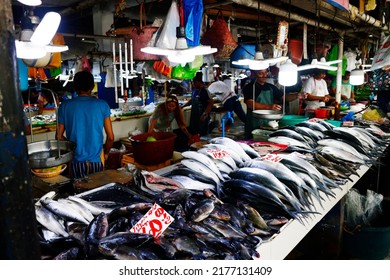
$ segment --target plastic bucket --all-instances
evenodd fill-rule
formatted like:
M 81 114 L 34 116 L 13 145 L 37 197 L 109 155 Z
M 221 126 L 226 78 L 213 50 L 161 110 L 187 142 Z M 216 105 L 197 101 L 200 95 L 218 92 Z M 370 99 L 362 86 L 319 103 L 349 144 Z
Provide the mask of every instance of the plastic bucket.
M 131 142 L 133 150 L 134 160 L 138 163 L 144 165 L 153 165 L 161 163 L 166 161 L 172 158 L 174 149 L 174 145 L 176 137 L 176 134 L 171 132 L 155 132 L 151 133 L 145 133 L 130 137 L 129 139 Z M 148 143 L 147 139 L 150 136 L 154 137 L 157 141 L 149 142 Z
M 324 109 L 317 109 L 316 108 L 315 113 L 316 118 L 326 118 L 328 113 L 328 110 Z
M 291 58 L 292 62 L 298 65 L 300 64 L 302 60 L 303 50 L 303 42 L 302 40 L 294 39 L 290 39 L 288 43 L 290 51 L 291 51 Z
M 386 200 L 382 200 L 382 206 L 383 212 L 375 220 L 371 222 L 372 227 L 363 227 L 351 230 L 344 229 L 343 236 L 343 253 L 347 258 L 351 258 L 369 260 L 380 260 L 385 258 L 390 255 L 390 220 L 389 216 L 390 212 L 390 201 Z

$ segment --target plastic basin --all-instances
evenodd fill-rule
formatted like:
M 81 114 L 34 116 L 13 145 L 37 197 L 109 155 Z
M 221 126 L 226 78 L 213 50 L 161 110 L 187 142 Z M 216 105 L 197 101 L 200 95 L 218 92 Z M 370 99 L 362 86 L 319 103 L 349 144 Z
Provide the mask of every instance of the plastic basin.
M 306 121 L 310 118 L 304 116 L 298 115 L 284 115 L 279 121 L 279 127 L 281 128 L 287 126 L 293 126 L 304 121 Z
M 316 118 L 326 118 L 327 116 L 327 114 L 328 110 L 324 109 L 317 109 L 316 108 L 315 113 Z
M 153 132 L 151 133 L 143 133 L 129 138 L 133 149 L 133 153 L 134 159 L 137 163 L 144 165 L 153 165 L 161 163 L 166 161 L 172 158 L 174 149 L 176 134 L 171 132 Z M 155 137 L 156 141 L 150 142 L 146 141 L 149 136 Z

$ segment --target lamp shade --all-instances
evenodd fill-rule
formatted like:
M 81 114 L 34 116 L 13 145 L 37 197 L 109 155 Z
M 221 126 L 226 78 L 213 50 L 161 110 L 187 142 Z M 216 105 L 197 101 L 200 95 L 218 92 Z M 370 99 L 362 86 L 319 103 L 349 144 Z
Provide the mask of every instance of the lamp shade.
M 32 6 L 38 6 L 42 4 L 42 1 L 40 0 L 19 0 L 17 1 L 25 5 Z
M 285 63 L 280 65 L 278 79 L 279 84 L 283 85 L 284 86 L 292 86 L 296 84 L 297 83 L 298 69 L 297 65 L 293 63 L 292 63 L 291 59 L 288 59 Z
M 350 84 L 353 85 L 362 85 L 364 82 L 364 71 L 360 69 L 355 69 L 351 71 L 350 78 Z

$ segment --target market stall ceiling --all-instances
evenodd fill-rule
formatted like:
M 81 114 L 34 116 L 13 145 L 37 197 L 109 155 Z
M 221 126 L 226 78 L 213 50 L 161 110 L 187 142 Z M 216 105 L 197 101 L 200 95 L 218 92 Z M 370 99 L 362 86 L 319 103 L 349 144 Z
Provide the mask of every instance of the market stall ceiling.
M 272 40 L 276 37 L 278 23 L 283 20 L 290 21 L 290 37 L 302 37 L 303 21 L 308 24 L 308 41 L 315 39 L 319 42 L 326 41 L 336 44 L 341 32 L 345 30 L 345 47 L 358 48 L 364 39 L 374 41 L 380 37 L 380 32 L 388 28 L 389 1 L 383 0 L 376 0 L 376 9 L 372 11 L 365 11 L 366 19 L 364 20 L 358 17 L 353 17 L 349 12 L 336 8 L 326 1 L 306 0 L 275 0 L 271 1 L 259 0 L 203 0 L 204 10 L 209 19 L 215 19 L 218 11 L 222 11 L 224 18 L 242 31 L 243 35 L 240 39 L 239 43 L 254 42 L 260 34 L 262 40 Z M 114 8 L 117 1 L 103 0 L 69 0 L 65 1 L 53 0 L 43 0 L 41 5 L 31 9 L 35 15 L 42 17 L 48 11 L 56 11 L 62 15 L 62 21 L 59 32 L 64 33 L 77 34 L 106 35 L 104 34 L 93 34 L 93 24 L 92 9 L 98 9 L 108 11 L 114 15 Z M 173 0 L 144 0 L 147 18 L 149 25 L 157 17 L 164 18 Z M 140 0 L 127 0 L 123 13 L 133 24 L 138 25 L 140 15 L 139 6 Z M 14 0 L 12 0 L 15 26 L 17 26 L 27 7 Z M 350 0 L 350 5 L 359 8 L 359 0 Z M 367 22 L 369 18 L 371 21 L 376 20 L 375 24 Z M 381 27 L 386 21 L 388 26 Z M 368 37 L 371 33 L 372 37 Z

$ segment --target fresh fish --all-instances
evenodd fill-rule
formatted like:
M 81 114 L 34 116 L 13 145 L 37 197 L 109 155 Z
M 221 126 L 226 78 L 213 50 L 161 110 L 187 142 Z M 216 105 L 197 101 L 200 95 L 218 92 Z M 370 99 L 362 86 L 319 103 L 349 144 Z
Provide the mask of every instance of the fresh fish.
M 295 173 L 293 172 L 281 162 L 275 162 L 263 160 L 251 160 L 253 161 L 246 162 L 243 167 L 254 167 L 266 170 L 273 174 L 273 175 L 284 183 L 289 187 L 294 187 L 294 189 L 296 189 L 300 188 L 301 184 L 301 180 L 297 177 Z
M 153 172 L 148 171 L 144 170 L 140 170 L 136 173 L 135 177 L 139 187 L 144 191 L 150 194 L 154 195 L 159 193 L 165 190 L 176 190 L 181 188 L 185 188 L 180 183 L 167 177 L 161 176 Z
M 190 168 L 184 167 L 185 166 L 181 167 L 180 166 L 178 167 L 173 169 L 166 175 L 167 177 L 178 176 L 185 176 L 190 178 L 196 181 L 198 181 L 206 184 L 210 184 L 216 186 L 217 184 L 213 179 L 197 171 Z
M 53 198 L 56 194 L 56 192 L 54 191 L 50 191 L 48 192 L 41 197 L 40 198 L 35 204 L 35 206 L 41 206 L 41 200 L 45 200 L 43 199 L 48 198 L 54 199 Z
M 89 209 L 82 204 L 79 203 L 73 200 L 65 199 L 58 199 L 57 201 L 60 203 L 64 203 L 70 206 L 71 207 L 81 215 L 89 222 L 90 222 L 94 219 L 94 215 L 91 213 Z
M 80 213 L 70 206 L 47 197 L 43 200 L 41 202 L 42 205 L 46 208 L 62 218 L 67 221 L 74 221 L 83 223 L 88 225 L 90 222 L 82 215 Z
M 163 196 L 162 200 L 161 198 L 161 203 L 165 205 L 175 206 L 184 201 L 189 197 L 191 196 L 192 192 L 192 191 L 186 188 L 182 188 L 184 189 L 180 189 L 170 192 L 169 193 L 169 194 Z
M 259 157 L 259 153 L 248 144 L 244 142 L 237 141 L 236 144 L 237 142 L 246 153 L 247 153 L 249 157 L 253 159 L 254 158 L 255 158 Z
M 230 155 L 226 154 L 220 154 L 222 156 L 216 157 L 212 157 L 211 154 L 213 154 L 213 150 L 217 155 L 219 153 L 216 153 L 217 149 L 218 148 L 213 149 L 207 148 L 202 148 L 197 151 L 200 153 L 202 153 L 210 157 L 214 160 L 217 161 L 221 161 L 226 164 L 232 169 L 234 170 L 238 168 L 236 163 L 235 161 Z
M 357 164 L 366 164 L 366 162 L 364 160 L 357 156 L 351 153 L 341 149 L 329 146 L 325 146 L 321 148 L 320 151 L 323 154 L 329 154 L 337 158 L 345 161 L 350 162 Z
M 182 159 L 180 163 L 186 167 L 200 173 L 207 177 L 211 178 L 217 185 L 221 183 L 221 182 L 217 175 L 204 165 L 201 163 L 197 161 L 189 159 Z
M 310 174 L 311 177 L 314 177 L 321 181 L 323 180 L 322 175 L 308 160 L 304 159 L 299 156 L 295 156 L 292 154 L 288 154 L 286 155 L 284 154 L 279 155 L 282 157 L 281 163 L 282 163 L 288 166 L 297 168 L 297 169 L 301 170 L 306 173 Z
M 302 126 L 295 126 L 294 130 L 302 135 L 307 137 L 314 141 L 317 141 L 323 138 L 325 138 L 320 136 L 322 135 L 317 134 L 314 130 L 308 127 Z
M 244 167 L 234 171 L 230 174 L 231 178 L 236 179 L 241 179 L 250 181 L 255 183 L 262 184 L 272 190 L 278 193 L 283 196 L 284 200 L 288 201 L 294 207 L 300 211 L 303 207 L 299 202 L 291 190 L 269 171 L 263 169 L 252 167 Z
M 328 122 L 321 120 L 322 121 L 318 121 L 318 123 L 325 127 L 327 130 L 331 130 L 336 127 L 336 126 Z
M 207 144 L 202 147 L 215 150 L 220 150 L 219 154 L 220 154 L 223 156 L 230 156 L 234 161 L 236 166 L 241 166 L 243 163 L 244 162 L 238 153 L 234 150 L 231 147 L 220 144 L 212 143 L 214 144 Z
M 232 139 L 227 137 L 216 137 L 209 140 L 209 142 L 213 144 L 220 144 L 230 148 L 231 149 L 237 152 L 237 154 L 241 157 L 242 161 L 246 161 L 251 160 L 251 157 L 247 154 L 243 148 L 239 143 Z
M 258 227 L 259 229 L 268 230 L 269 228 L 265 221 L 258 211 L 254 208 L 252 207 L 248 204 L 243 204 L 243 206 L 245 209 L 247 213 L 248 218 L 252 221 L 254 225 Z
M 172 175 L 174 176 L 170 176 L 170 178 L 176 181 L 177 181 L 187 189 L 196 190 L 201 190 L 209 188 L 211 189 L 215 189 L 215 185 L 211 184 L 204 183 L 200 181 L 195 180 L 187 176 L 181 175 Z
M 66 231 L 65 226 L 60 218 L 53 213 L 53 212 L 42 206 L 36 206 L 35 209 L 36 218 L 39 223 L 45 228 L 49 230 L 58 235 L 66 237 L 70 234 Z
M 284 136 L 274 136 L 276 137 L 272 137 L 268 138 L 268 141 L 271 142 L 281 144 L 285 144 L 285 145 L 302 147 L 309 150 L 312 148 L 305 142 L 302 142 L 295 139 Z
M 194 208 L 193 212 L 191 216 L 191 220 L 195 222 L 199 222 L 207 218 L 215 208 L 214 201 L 211 199 L 207 198 L 198 202 L 193 208 Z
M 322 125 L 316 122 L 306 121 L 304 121 L 297 124 L 295 125 L 303 127 L 301 126 L 307 127 L 315 131 L 324 132 L 328 130 Z
M 89 202 L 82 198 L 75 196 L 68 196 L 67 199 L 73 201 L 77 202 L 83 205 L 95 216 L 96 216 L 103 212 L 107 214 L 111 212 L 112 210 L 111 208 L 99 207 L 95 204 L 91 202 Z
M 209 168 L 210 170 L 216 174 L 221 181 L 224 181 L 224 179 L 220 171 L 211 158 L 201 153 L 200 153 L 193 151 L 186 151 L 181 153 L 184 158 L 196 160 L 197 161 Z
M 249 201 L 247 202 L 257 209 L 256 205 L 257 206 L 263 205 L 264 206 L 268 204 L 272 206 L 278 206 L 279 210 L 284 212 L 292 217 L 299 219 L 296 213 L 289 210 L 286 206 L 275 193 L 275 192 L 262 185 L 241 179 L 232 179 L 224 182 L 222 189 L 225 196 L 229 195 L 244 198 Z
M 314 142 L 312 141 L 310 142 L 300 134 L 294 130 L 290 129 L 279 129 L 270 134 L 269 137 L 275 137 L 282 136 L 294 139 L 300 142 L 310 145 Z
M 203 223 L 209 226 L 214 229 L 225 237 L 232 238 L 245 238 L 247 235 L 245 233 L 238 229 L 232 226 L 225 222 L 224 222 L 210 217 L 203 220 Z
M 221 160 L 213 159 L 213 160 L 215 164 L 218 168 L 220 171 L 223 177 L 225 172 L 226 175 L 227 174 L 228 174 L 234 170 L 235 169 L 233 169 L 227 164 L 223 161 Z
M 328 139 L 323 139 L 317 142 L 320 145 L 324 146 L 328 146 L 343 150 L 352 154 L 362 159 L 363 160 L 368 161 L 369 159 L 366 155 L 362 154 L 356 150 L 353 146 L 342 141 L 340 141 L 336 139 L 332 139 L 326 138 Z

